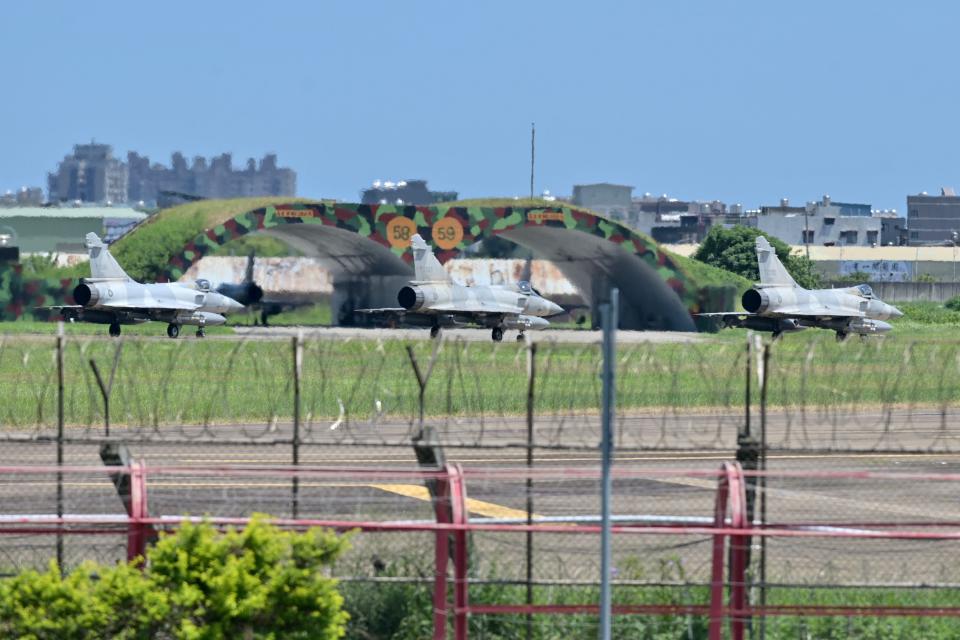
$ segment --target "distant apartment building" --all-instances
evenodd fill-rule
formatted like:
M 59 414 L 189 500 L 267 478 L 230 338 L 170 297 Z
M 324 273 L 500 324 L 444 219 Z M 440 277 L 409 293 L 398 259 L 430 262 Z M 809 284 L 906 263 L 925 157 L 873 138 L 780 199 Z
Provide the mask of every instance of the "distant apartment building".
M 55 173 L 48 174 L 49 201 L 54 202 L 76 201 L 90 203 L 123 203 L 127 201 L 128 174 L 126 165 L 121 161 L 113 157 L 111 145 L 91 143 L 74 145 L 73 153 L 64 157 Z
M 361 204 L 370 204 L 430 205 L 435 203 L 456 201 L 459 193 L 455 191 L 432 191 L 428 189 L 426 180 L 417 179 L 393 182 L 389 181 L 375 181 L 371 187 L 361 191 Z
M 258 164 L 250 158 L 244 169 L 234 169 L 231 154 L 223 154 L 210 160 L 200 157 L 195 158 L 189 167 L 182 153 L 173 153 L 171 167 L 151 163 L 149 158 L 133 152 L 128 153 L 127 162 L 114 158 L 111 145 L 91 143 L 74 146 L 73 154 L 65 157 L 55 172 L 48 174 L 49 201 L 54 202 L 72 202 L 110 204 L 145 202 L 153 205 L 161 200 L 164 193 L 177 194 L 186 198 L 221 198 L 259 196 L 296 196 L 296 174 L 292 169 L 278 167 L 276 154 L 266 154 Z
M 225 153 L 209 160 L 202 157 L 195 157 L 189 166 L 183 154 L 177 151 L 172 155 L 170 168 L 158 163 L 151 164 L 149 158 L 130 151 L 127 156 L 129 175 L 128 197 L 130 202 L 161 202 L 165 194 L 173 197 L 194 198 L 226 198 L 260 196 L 296 196 L 296 172 L 291 169 L 278 167 L 276 154 L 266 154 L 258 163 L 252 158 L 248 159 L 244 169 L 234 169 L 231 154 Z
M 8 208 L 11 207 L 24 207 L 39 206 L 43 204 L 44 200 L 44 196 L 42 188 L 38 187 L 23 187 L 15 192 L 9 190 L 0 197 L 0 207 Z
M 943 187 L 939 196 L 932 196 L 924 192 L 917 195 L 907 196 L 907 223 L 910 245 L 939 245 L 952 244 L 960 240 L 960 196 L 957 196 L 953 188 Z

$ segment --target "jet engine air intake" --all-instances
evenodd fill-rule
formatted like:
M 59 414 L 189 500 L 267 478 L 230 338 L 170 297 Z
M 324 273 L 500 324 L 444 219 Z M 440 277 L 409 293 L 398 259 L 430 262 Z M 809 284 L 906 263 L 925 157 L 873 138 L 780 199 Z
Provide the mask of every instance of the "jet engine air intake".
M 424 303 L 424 293 L 420 287 L 412 286 L 407 285 L 401 288 L 398 294 L 398 302 L 400 306 L 408 310 L 416 310 L 421 308 Z
M 85 306 L 93 306 L 99 301 L 100 297 L 99 292 L 95 286 L 94 287 L 82 282 L 73 289 L 73 298 L 78 305 Z
M 742 296 L 741 303 L 745 311 L 749 313 L 761 313 L 769 309 L 770 301 L 768 295 L 764 291 L 752 288 L 747 290 Z

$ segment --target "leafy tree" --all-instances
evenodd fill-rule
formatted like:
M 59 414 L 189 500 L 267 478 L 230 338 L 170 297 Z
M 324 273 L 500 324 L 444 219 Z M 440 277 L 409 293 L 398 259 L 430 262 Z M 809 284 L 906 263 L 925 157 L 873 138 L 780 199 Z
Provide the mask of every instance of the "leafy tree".
M 713 227 L 692 257 L 697 260 L 738 274 L 755 282 L 759 280 L 759 275 L 755 247 L 755 237 L 762 235 L 767 238 L 779 258 L 798 284 L 806 288 L 815 288 L 821 285 L 821 278 L 815 270 L 813 262 L 804 256 L 791 255 L 789 246 L 781 240 L 762 232 L 755 228 L 738 225 L 728 229 L 721 226 Z

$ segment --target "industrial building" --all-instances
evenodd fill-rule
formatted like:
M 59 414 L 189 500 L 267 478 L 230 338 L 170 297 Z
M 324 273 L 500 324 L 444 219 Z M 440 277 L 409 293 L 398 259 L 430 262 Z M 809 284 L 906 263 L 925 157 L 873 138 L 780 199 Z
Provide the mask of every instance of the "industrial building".
M 8 245 L 15 245 L 24 253 L 81 253 L 85 251 L 83 241 L 87 233 L 94 232 L 111 242 L 148 216 L 131 208 L 109 207 L 13 207 L 0 209 L 0 241 Z
M 455 191 L 432 191 L 428 189 L 426 180 L 418 179 L 397 181 L 375 181 L 371 187 L 363 190 L 361 194 L 361 204 L 370 204 L 430 205 L 436 203 L 456 201 L 459 194 Z
M 948 245 L 960 243 L 960 196 L 957 196 L 953 188 L 943 187 L 939 196 L 931 196 L 925 192 L 907 197 L 909 241 L 910 245 Z
M 803 206 L 791 206 L 785 198 L 778 206 L 762 206 L 759 211 L 748 211 L 739 216 L 727 216 L 726 224 L 742 224 L 755 227 L 792 245 L 837 246 L 875 246 L 884 244 L 883 231 L 885 218 L 892 221 L 898 220 L 896 210 L 873 210 L 870 204 L 835 202 L 828 195 L 824 195 L 821 200 L 807 203 Z M 892 234 L 898 225 L 888 225 L 888 234 Z M 896 244 L 892 237 L 888 237 L 886 244 Z

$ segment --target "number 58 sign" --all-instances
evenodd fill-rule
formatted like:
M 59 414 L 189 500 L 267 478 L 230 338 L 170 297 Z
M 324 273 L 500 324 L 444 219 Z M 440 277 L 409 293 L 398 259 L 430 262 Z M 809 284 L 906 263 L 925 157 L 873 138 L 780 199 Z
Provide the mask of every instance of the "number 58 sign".
M 386 232 L 387 240 L 393 248 L 404 249 L 410 246 L 412 236 L 417 233 L 417 226 L 411 219 L 399 216 L 390 220 L 386 226 Z

